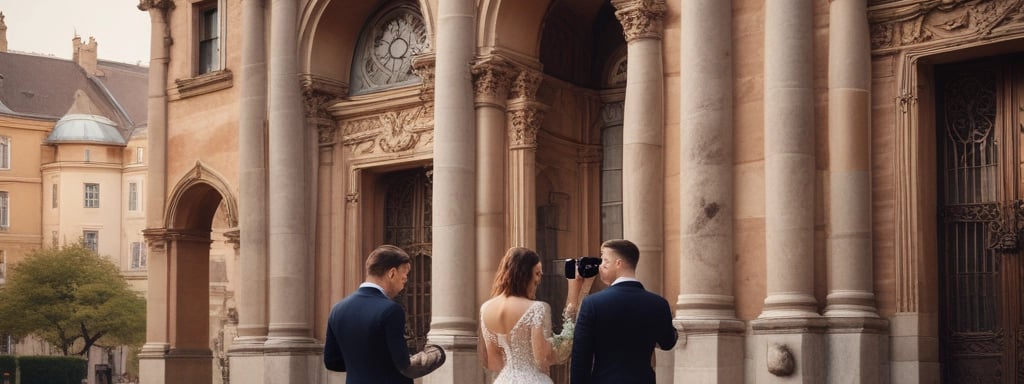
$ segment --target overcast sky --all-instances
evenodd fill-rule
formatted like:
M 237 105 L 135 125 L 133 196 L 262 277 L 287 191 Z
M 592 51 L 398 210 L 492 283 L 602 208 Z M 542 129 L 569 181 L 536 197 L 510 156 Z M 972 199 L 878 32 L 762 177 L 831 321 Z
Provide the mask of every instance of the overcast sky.
M 138 10 L 138 0 L 0 0 L 0 10 L 4 14 L 7 27 L 8 50 L 41 54 L 70 59 L 72 54 L 72 40 L 76 32 L 86 43 L 91 35 L 98 43 L 98 55 L 99 59 L 149 66 L 150 19 L 148 13 Z

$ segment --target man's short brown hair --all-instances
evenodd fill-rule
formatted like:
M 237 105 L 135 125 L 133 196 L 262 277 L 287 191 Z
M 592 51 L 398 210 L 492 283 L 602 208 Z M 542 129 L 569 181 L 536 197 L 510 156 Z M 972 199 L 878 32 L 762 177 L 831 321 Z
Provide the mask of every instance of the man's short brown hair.
M 637 246 L 629 240 L 620 239 L 606 240 L 601 246 L 601 248 L 607 248 L 614 251 L 635 270 L 639 260 L 639 251 Z
M 370 253 L 366 260 L 365 267 L 369 275 L 373 276 L 382 277 L 392 268 L 397 268 L 404 264 L 411 264 L 411 257 L 402 249 L 393 245 L 381 245 Z

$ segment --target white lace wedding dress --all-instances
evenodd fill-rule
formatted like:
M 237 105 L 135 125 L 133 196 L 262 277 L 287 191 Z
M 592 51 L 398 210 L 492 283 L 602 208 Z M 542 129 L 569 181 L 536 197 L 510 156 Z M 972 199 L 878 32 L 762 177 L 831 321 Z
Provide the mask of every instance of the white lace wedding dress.
M 572 323 L 567 322 L 561 334 L 552 336 L 550 307 L 546 302 L 536 301 L 528 308 L 513 327 L 508 334 L 496 334 L 487 329 L 482 316 L 484 309 L 490 302 L 485 303 L 481 308 L 481 329 L 486 341 L 498 345 L 503 353 L 504 365 L 492 384 L 549 384 L 553 382 L 547 373 L 547 366 L 543 367 L 543 373 L 539 367 L 533 352 L 532 333 L 534 329 L 539 328 L 543 333 L 545 340 L 553 347 L 556 362 L 564 362 L 571 350 Z

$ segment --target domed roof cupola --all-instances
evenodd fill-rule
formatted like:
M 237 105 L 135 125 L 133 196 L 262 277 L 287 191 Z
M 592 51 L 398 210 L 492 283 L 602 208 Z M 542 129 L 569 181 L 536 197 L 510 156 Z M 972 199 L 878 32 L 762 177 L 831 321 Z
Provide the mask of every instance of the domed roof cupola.
M 68 114 L 60 119 L 46 140 L 47 144 L 70 143 L 81 143 L 85 142 L 118 145 L 125 145 L 126 141 L 116 127 L 116 123 L 105 117 L 97 115 L 77 114 Z

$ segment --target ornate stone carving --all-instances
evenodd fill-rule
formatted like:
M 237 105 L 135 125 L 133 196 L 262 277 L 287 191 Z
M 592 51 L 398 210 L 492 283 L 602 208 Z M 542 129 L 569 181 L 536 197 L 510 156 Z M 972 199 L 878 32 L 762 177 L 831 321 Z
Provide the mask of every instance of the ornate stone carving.
M 508 96 L 512 81 L 516 76 L 514 69 L 507 61 L 497 57 L 490 57 L 475 62 L 472 69 L 474 84 L 475 95 L 478 100 L 497 102 L 503 102 Z
M 424 101 L 432 101 L 434 97 L 435 57 L 434 53 L 428 53 L 419 55 L 413 58 L 412 67 L 412 71 L 421 78 L 421 82 L 420 99 Z
M 627 42 L 637 39 L 651 38 L 652 39 L 662 39 L 663 21 L 667 9 L 664 0 L 612 0 L 612 4 L 616 9 L 615 15 L 622 25 L 625 38 Z
M 347 193 L 345 199 L 347 203 L 354 204 L 359 202 L 359 193 L 357 192 Z
M 543 104 L 536 102 L 524 102 L 518 105 L 509 107 L 508 115 L 509 123 L 509 141 L 511 149 L 537 148 L 537 133 L 541 126 L 546 108 Z
M 334 144 L 337 125 L 328 111 L 328 107 L 338 101 L 348 90 L 347 84 L 327 78 L 304 73 L 301 77 L 301 85 L 307 122 L 317 130 L 319 144 L 324 145 Z
M 510 90 L 510 99 L 533 99 L 536 95 L 537 90 L 538 90 L 543 79 L 543 75 L 541 72 L 531 69 L 522 69 L 516 76 Z
M 986 38 L 994 29 L 1020 17 L 1024 12 L 1021 0 L 947 0 L 941 1 L 907 2 L 893 2 L 872 7 L 869 11 L 869 20 L 871 24 L 871 44 L 874 51 L 891 49 L 933 41 L 938 41 L 967 36 Z
M 174 9 L 174 0 L 140 0 L 137 6 L 138 9 L 142 11 L 148 11 L 154 9 L 165 11 L 165 12 Z
M 622 124 L 624 119 L 624 102 L 621 101 L 604 105 L 601 111 L 602 119 L 606 126 L 607 125 Z
M 389 111 L 368 117 L 347 121 L 342 123 L 343 144 L 351 147 L 352 151 L 358 154 L 368 154 L 373 153 L 378 149 L 385 153 L 393 153 L 406 151 L 431 143 L 433 138 L 433 104 L 426 104 L 417 107 L 394 111 Z

